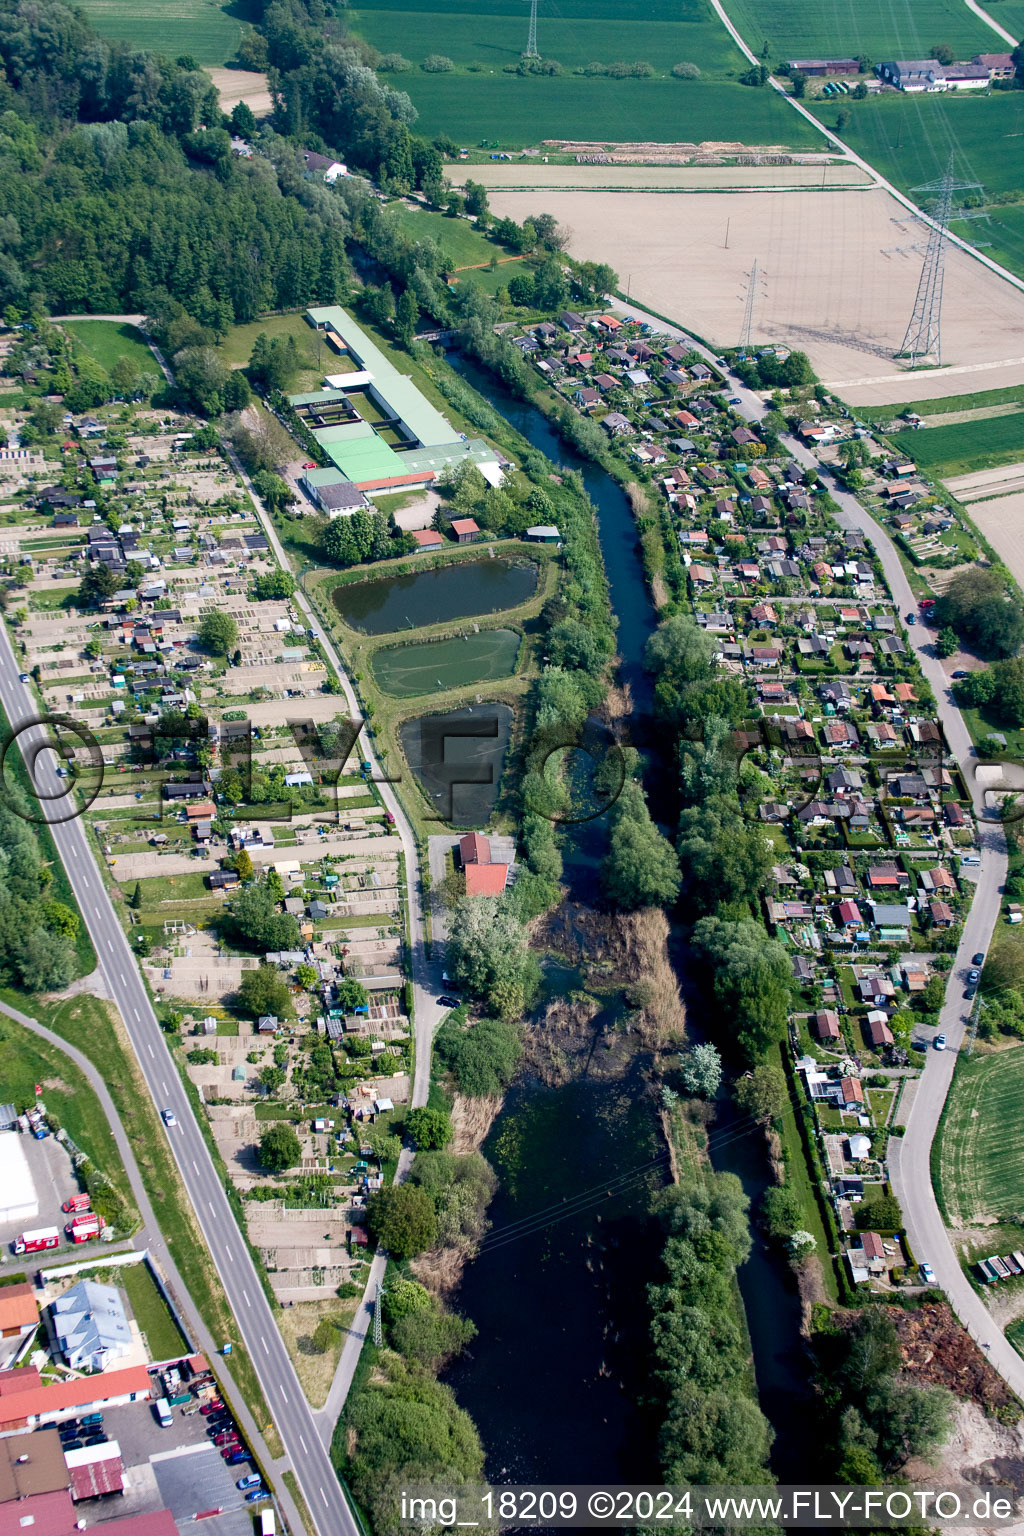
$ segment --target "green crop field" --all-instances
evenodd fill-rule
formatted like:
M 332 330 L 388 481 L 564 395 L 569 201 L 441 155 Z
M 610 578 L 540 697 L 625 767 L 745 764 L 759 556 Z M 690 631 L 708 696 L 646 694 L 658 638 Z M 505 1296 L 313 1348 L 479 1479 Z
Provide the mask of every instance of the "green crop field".
M 65 322 L 65 327 L 82 349 L 94 358 L 108 373 L 119 358 L 126 355 L 132 359 L 141 372 L 158 373 L 157 361 L 137 330 L 133 325 L 99 320 Z
M 496 629 L 429 643 L 385 648 L 375 654 L 372 661 L 373 674 L 379 686 L 392 696 L 405 698 L 428 694 L 475 682 L 490 681 L 510 675 L 514 671 L 521 638 L 514 630 Z
M 999 1220 L 1019 1219 L 1024 1203 L 1024 1137 L 1019 1133 L 1024 1109 L 1024 1049 L 1018 1046 L 986 1056 L 959 1062 L 939 1134 L 939 1166 L 943 1201 L 950 1224 L 962 1227 Z
M 742 72 L 746 64 L 705 0 L 567 0 L 555 7 L 541 9 L 537 37 L 542 55 L 569 70 L 596 62 L 645 59 L 658 71 L 667 72 L 675 62 L 690 61 L 709 73 Z M 353 24 L 384 52 L 398 51 L 417 65 L 432 52 L 448 56 L 457 64 L 475 64 L 487 70 L 517 62 L 526 44 L 528 9 L 520 0 L 452 0 L 439 11 L 436 0 L 405 0 L 400 10 L 382 0 L 361 4 Z
M 573 137 L 597 142 L 737 140 L 747 144 L 781 144 L 797 147 L 824 147 L 820 134 L 794 112 L 773 91 L 749 88 L 721 80 L 630 79 L 566 76 L 545 78 L 461 72 L 436 75 L 417 73 L 395 77 L 420 112 L 416 130 L 428 136 L 445 133 L 466 147 L 497 140 L 503 149 L 536 143 L 543 139 Z
M 989 27 L 958 0 L 852 0 L 724 0 L 727 13 L 748 45 L 759 52 L 767 41 L 774 58 L 829 56 L 881 58 L 926 58 L 932 45 L 948 42 L 962 59 L 981 51 L 1001 51 L 1002 45 Z
M 897 450 L 914 460 L 929 475 L 946 477 L 1024 460 L 1024 414 L 1016 413 L 1010 415 L 987 418 L 946 426 L 914 430 L 893 434 L 892 441 Z
M 234 56 L 242 34 L 241 17 L 244 7 L 235 0 L 223 5 L 214 0 L 141 0 L 130 5 L 124 0 L 83 0 L 83 8 L 90 22 L 101 35 L 130 42 L 137 48 L 148 49 L 173 57 L 188 53 L 201 65 L 222 66 Z
M 857 406 L 857 416 L 872 423 L 887 422 L 905 412 L 917 413 L 923 417 L 946 413 L 991 407 L 1013 403 L 1024 405 L 1024 386 L 1010 386 L 967 394 L 936 398 L 926 398 L 912 402 L 900 402 L 892 405 L 875 407 Z

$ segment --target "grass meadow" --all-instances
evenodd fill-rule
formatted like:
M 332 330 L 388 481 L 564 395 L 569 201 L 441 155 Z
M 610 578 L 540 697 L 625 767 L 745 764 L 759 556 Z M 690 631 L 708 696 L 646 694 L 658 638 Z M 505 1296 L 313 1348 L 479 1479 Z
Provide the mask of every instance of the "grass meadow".
M 90 22 L 101 35 L 130 42 L 139 49 L 148 49 L 173 57 L 188 53 L 201 65 L 223 66 L 235 55 L 242 32 L 242 7 L 237 3 L 221 4 L 216 0 L 136 0 L 130 5 L 123 0 L 83 0 L 83 8 Z
M 120 357 L 127 355 L 133 360 L 141 372 L 158 373 L 158 366 L 152 353 L 134 326 L 110 321 L 86 320 L 65 323 L 64 327 L 82 350 L 87 353 L 108 372 Z
M 885 423 L 904 412 L 914 412 L 924 417 L 964 410 L 972 410 L 1014 403 L 1024 405 L 1024 384 L 938 398 L 925 398 L 912 402 L 901 402 L 888 406 L 857 406 L 857 416 L 873 423 Z
M 945 477 L 962 474 L 1024 459 L 1024 418 L 1020 413 L 979 419 L 958 424 L 894 433 L 891 439 L 897 450 L 911 458 L 929 475 Z
M 939 1164 L 942 1197 L 949 1223 L 963 1228 L 1001 1220 L 1019 1220 L 1024 1202 L 1024 1139 L 1018 1134 L 1024 1109 L 1024 1047 L 1016 1047 L 959 1062 L 939 1134 Z

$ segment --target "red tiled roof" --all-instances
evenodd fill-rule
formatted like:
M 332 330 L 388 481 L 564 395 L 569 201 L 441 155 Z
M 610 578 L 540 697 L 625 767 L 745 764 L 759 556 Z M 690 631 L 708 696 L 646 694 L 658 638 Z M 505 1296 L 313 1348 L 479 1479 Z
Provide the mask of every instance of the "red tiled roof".
M 465 870 L 467 896 L 475 897 L 486 896 L 500 896 L 505 888 L 509 867 L 505 864 L 470 864 Z
M 149 1396 L 150 1378 L 145 1368 L 138 1366 L 36 1387 L 31 1390 L 10 1392 L 6 1382 L 0 1382 L 0 1428 L 34 1417 L 45 1417 L 107 1401 L 132 1393 Z M 23 1375 L 19 1372 L 3 1374 Z
M 465 533 L 474 533 L 480 531 L 477 522 L 470 518 L 452 520 L 452 528 L 456 535 L 461 535 Z
M 491 861 L 491 853 L 489 840 L 481 834 L 474 832 L 463 836 L 460 840 L 460 854 L 464 867 L 471 864 L 488 865 Z
M 440 547 L 443 542 L 441 535 L 432 529 L 412 530 L 412 536 L 415 542 L 421 547 Z
M 38 1368 L 30 1367 L 0 1371 L 0 1397 L 41 1387 L 42 1383 Z
M 29 1325 L 38 1322 L 39 1312 L 33 1286 L 28 1283 L 0 1287 L 0 1332 Z
M 866 1258 L 873 1259 L 882 1259 L 884 1255 L 884 1250 L 881 1238 L 877 1233 L 867 1231 L 862 1234 L 862 1248 Z
M 31 1536 L 68 1536 L 76 1530 L 77 1515 L 70 1495 L 65 1489 L 33 1496 L 18 1500 L 12 1500 L 0 1506 L 0 1536 L 22 1536 L 26 1529 L 31 1530 Z

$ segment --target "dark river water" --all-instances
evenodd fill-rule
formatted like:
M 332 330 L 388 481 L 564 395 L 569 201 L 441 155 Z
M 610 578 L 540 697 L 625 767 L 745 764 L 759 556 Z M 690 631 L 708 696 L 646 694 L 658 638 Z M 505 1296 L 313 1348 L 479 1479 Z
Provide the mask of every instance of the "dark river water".
M 594 1077 L 554 1090 L 529 1081 L 513 1089 L 483 1149 L 503 1181 L 490 1211 L 493 1226 L 481 1254 L 465 1271 L 457 1305 L 478 1325 L 479 1337 L 446 1377 L 478 1426 L 484 1443 L 487 1475 L 492 1481 L 637 1482 L 657 1475 L 657 1426 L 645 1419 L 646 1285 L 656 1274 L 660 1239 L 645 1219 L 651 1192 L 665 1178 L 660 1135 L 638 1071 L 621 1078 Z M 524 437 L 554 462 L 579 471 L 597 511 L 600 539 L 618 626 L 621 681 L 629 684 L 639 717 L 650 710 L 653 682 L 643 669 L 644 650 L 656 623 L 643 569 L 632 510 L 617 482 L 562 442 L 540 411 L 508 393 L 493 376 L 458 355 L 452 364 Z M 796 1481 L 806 1449 L 806 1386 L 800 1366 L 799 1307 L 786 1266 L 756 1243 L 752 1256 L 739 1272 L 762 1406 L 775 1428 L 774 1471 Z M 735 1122 L 725 1103 L 712 1135 L 712 1163 L 737 1174 L 754 1202 L 766 1184 L 767 1170 L 761 1144 Z M 568 830 L 564 852 L 570 893 L 584 900 L 593 896 L 606 833 L 601 819 Z M 670 756 L 655 743 L 651 779 L 671 773 Z M 641 718 L 638 739 L 652 745 Z

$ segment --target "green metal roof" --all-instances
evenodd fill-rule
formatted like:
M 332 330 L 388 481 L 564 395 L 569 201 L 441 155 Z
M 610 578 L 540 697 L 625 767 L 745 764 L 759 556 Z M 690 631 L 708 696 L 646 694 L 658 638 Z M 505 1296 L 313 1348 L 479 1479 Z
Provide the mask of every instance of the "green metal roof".
M 410 378 L 400 372 L 384 353 L 344 310 L 337 306 L 310 308 L 306 315 L 312 325 L 332 329 L 343 341 L 350 355 L 372 375 L 372 383 L 366 387 L 390 414 L 398 418 L 421 446 L 428 447 L 456 442 L 459 436 L 440 412 L 428 401 Z M 337 398 L 337 391 L 331 391 L 326 396 L 291 397 L 292 405 L 316 403 L 318 399 Z
M 334 424 L 320 428 L 313 428 L 313 435 L 323 445 L 334 444 L 369 438 L 376 435 L 371 424 L 362 420 Z
M 346 443 L 328 443 L 323 446 L 344 477 L 357 484 L 370 480 L 399 476 L 412 472 L 405 467 L 403 458 L 374 433 L 368 438 Z
M 338 389 L 327 389 L 304 394 L 292 395 L 288 397 L 290 404 L 295 407 L 317 404 L 328 404 L 341 402 L 346 399 L 345 391 Z

